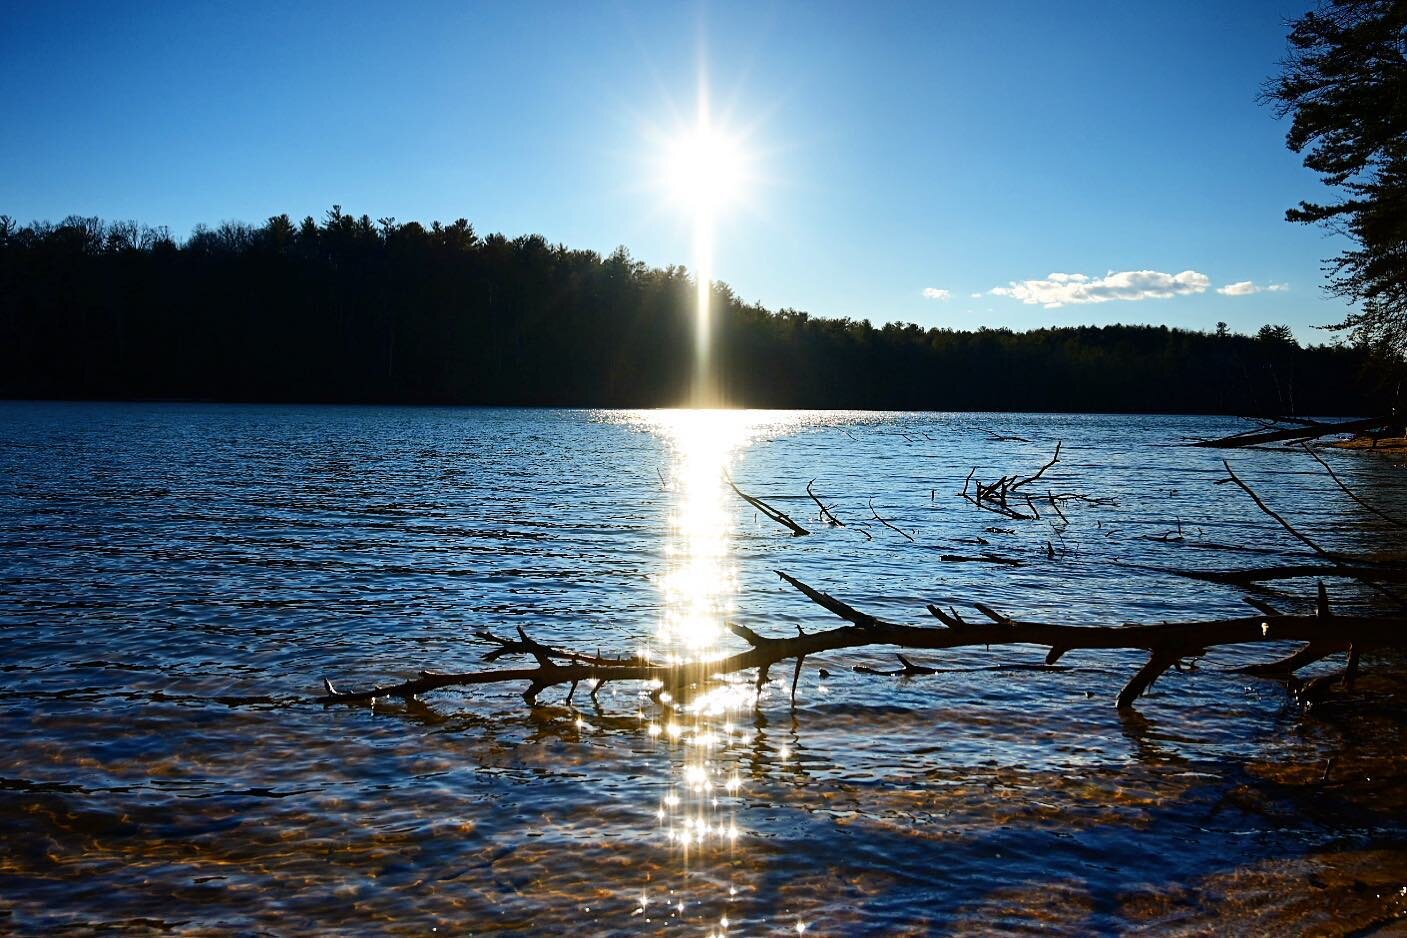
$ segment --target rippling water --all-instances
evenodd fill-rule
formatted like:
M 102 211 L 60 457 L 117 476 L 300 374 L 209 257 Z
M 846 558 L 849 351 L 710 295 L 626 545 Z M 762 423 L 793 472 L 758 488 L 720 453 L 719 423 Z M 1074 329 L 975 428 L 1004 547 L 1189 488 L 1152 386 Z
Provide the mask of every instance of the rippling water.
M 1111 699 L 1142 659 L 1126 653 L 1071 653 L 1060 671 L 992 670 L 991 665 L 1040 662 L 1036 648 L 976 649 L 912 656 L 943 671 L 911 680 L 854 674 L 853 666 L 894 667 L 890 651 L 835 653 L 807 663 L 792 707 L 788 665 L 755 703 L 749 686 L 725 688 L 696 709 L 673 710 L 622 684 L 566 705 L 556 689 L 530 710 L 512 685 L 435 693 L 419 704 L 324 707 L 306 702 L 327 675 L 344 688 L 419 671 L 478 667 L 480 628 L 606 652 L 692 658 L 742 647 L 720 627 L 725 618 L 775 636 L 837 624 L 774 576 L 780 568 L 876 614 L 922 623 L 924 603 L 986 603 L 1014 616 L 1090 624 L 1243 615 L 1242 591 L 1125 566 L 1235 567 L 1267 562 L 1234 547 L 1303 554 L 1221 476 L 1221 454 L 1178 444 L 1242 427 L 1223 418 L 799 412 L 654 412 L 0 403 L 0 920 L 0 931 L 406 934 L 573 930 L 587 934 L 1244 931 L 1389 929 L 1407 906 L 1407 808 L 1398 663 L 1374 658 L 1362 705 L 1303 717 L 1280 686 L 1218 671 L 1245 659 L 1230 650 L 1161 680 L 1135 716 L 1120 716 Z M 1291 449 L 1232 453 L 1237 471 L 1323 544 L 1360 552 L 1391 553 L 1392 533 L 1341 493 L 1305 454 Z M 1041 481 L 1118 503 L 1067 506 L 1068 526 L 979 513 L 957 496 L 970 469 L 985 479 L 1042 465 L 1061 440 L 1063 458 Z M 1380 504 L 1407 515 L 1407 476 L 1371 454 L 1326 454 L 1345 481 Z M 724 474 L 812 530 L 794 538 L 730 492 Z M 1022 561 L 1020 566 L 943 562 L 940 556 L 987 551 Z M 805 490 L 811 481 L 847 527 L 824 526 Z M 1276 603 L 1303 605 L 1314 584 L 1289 581 Z M 1368 601 L 1341 584 L 1340 607 Z

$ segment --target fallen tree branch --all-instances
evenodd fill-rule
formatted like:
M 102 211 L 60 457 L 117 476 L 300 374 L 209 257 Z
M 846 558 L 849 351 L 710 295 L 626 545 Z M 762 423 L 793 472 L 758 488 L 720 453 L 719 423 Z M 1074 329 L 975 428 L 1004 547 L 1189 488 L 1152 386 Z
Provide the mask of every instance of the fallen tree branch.
M 1402 419 L 1388 416 L 1332 423 L 1324 423 L 1312 421 L 1296 421 L 1300 426 L 1262 431 L 1248 431 L 1217 439 L 1194 441 L 1192 446 L 1212 448 L 1236 448 L 1283 441 L 1312 439 L 1330 435 L 1366 433 L 1385 428 Z
M 944 554 L 939 557 L 940 562 L 982 562 L 1010 566 L 1022 566 L 1022 561 L 991 553 L 984 553 L 979 556 L 971 556 Z
M 1228 478 L 1216 481 L 1216 484 L 1234 483 L 1247 494 L 1262 511 L 1273 519 L 1290 534 L 1317 554 L 1327 560 L 1342 571 L 1342 575 L 1350 577 L 1362 583 L 1401 606 L 1406 605 L 1400 597 L 1374 580 L 1358 575 L 1354 571 L 1358 565 L 1354 558 L 1324 549 L 1309 537 L 1298 530 L 1283 517 L 1268 506 L 1252 488 L 1235 474 L 1227 460 L 1222 460 L 1228 474 Z
M 585 681 L 596 691 L 604 682 L 641 682 L 670 692 L 675 698 L 730 675 L 755 669 L 759 694 L 771 667 L 780 662 L 843 649 L 883 646 L 934 651 L 973 646 L 1033 645 L 1048 648 L 1045 665 L 1054 665 L 1068 652 L 1090 649 L 1127 649 L 1147 651 L 1150 657 L 1118 695 L 1118 707 L 1129 708 L 1163 672 L 1185 658 L 1200 657 L 1209 647 L 1295 640 L 1324 648 L 1326 642 L 1351 646 L 1354 655 L 1379 647 L 1407 647 L 1407 617 L 1327 616 L 1327 595 L 1323 590 L 1317 615 L 1275 615 L 1163 624 L 1087 626 L 1018 621 L 980 603 L 972 604 L 989 622 L 969 622 L 955 611 L 928 606 L 941 627 L 923 627 L 889 622 L 862 611 L 779 570 L 778 575 L 813 602 L 851 624 L 787 638 L 769 638 L 731 622 L 727 627 L 750 646 L 747 650 L 711 661 L 664 664 L 638 657 L 615 659 L 583 655 L 537 643 L 522 630 L 518 641 L 493 637 L 491 656 L 528 655 L 536 661 L 533 667 L 453 673 L 421 672 L 417 678 L 351 691 L 340 691 L 326 678 L 321 703 L 358 702 L 390 697 L 412 700 L 422 694 L 447 687 L 524 682 L 523 699 L 533 705 L 545 689 L 568 684 L 569 696 Z
M 820 510 L 822 520 L 834 526 L 847 527 L 847 525 L 837 517 L 829 506 L 825 505 L 813 490 L 815 479 L 807 483 L 806 489 L 807 493 L 816 504 Z M 873 540 L 873 536 L 861 526 L 853 529 L 858 531 L 869 540 Z
M 1031 441 L 1021 436 L 1011 435 L 1002 435 L 995 432 L 988 428 L 982 427 L 977 428 L 987 434 L 990 440 L 997 442 L 1015 442 L 1028 443 Z
M 1012 482 L 1007 490 L 1009 493 L 1028 484 L 1036 481 L 1042 477 L 1045 473 L 1059 461 L 1062 442 L 1058 441 L 1053 455 L 1049 462 L 1045 464 L 1034 474 L 1028 477 Z
M 1325 469 L 1333 480 L 1349 497 L 1366 510 L 1376 515 L 1396 527 L 1407 527 L 1403 521 L 1367 502 L 1355 493 L 1337 474 L 1333 469 L 1308 443 L 1302 442 L 1301 447 Z
M 1331 564 L 1311 564 L 1283 565 L 1227 570 L 1205 569 L 1188 569 L 1105 561 L 1108 565 L 1126 569 L 1157 573 L 1202 581 L 1242 587 L 1270 581 L 1305 578 L 1340 577 L 1357 580 L 1375 580 L 1383 582 L 1407 582 L 1407 569 L 1388 567 L 1362 566 L 1339 566 Z
M 975 466 L 964 480 L 964 489 L 958 494 L 977 507 L 1016 520 L 1040 520 L 1041 514 L 1036 505 L 1037 501 L 1050 505 L 1063 522 L 1068 524 L 1068 520 L 1060 509 L 1060 503 L 1077 501 L 1095 505 L 1117 504 L 1113 498 L 1094 497 L 1079 493 L 1057 493 L 1048 489 L 1045 495 L 1030 495 L 1019 490 L 1041 479 L 1048 470 L 1059 462 L 1062 444 L 1058 441 L 1052 458 L 1030 476 L 1004 475 L 989 485 L 975 479 Z M 1009 503 L 1015 497 L 1029 513 L 1024 512 Z
M 809 531 L 798 524 L 787 515 L 764 502 L 760 499 L 745 493 L 737 487 L 729 475 L 724 477 L 728 485 L 745 501 L 770 519 L 790 529 L 794 536 L 809 535 Z
M 874 507 L 872 497 L 869 501 L 869 506 L 875 519 L 879 521 L 887 527 L 899 533 L 913 543 L 915 539 L 909 534 L 891 523 L 879 515 Z

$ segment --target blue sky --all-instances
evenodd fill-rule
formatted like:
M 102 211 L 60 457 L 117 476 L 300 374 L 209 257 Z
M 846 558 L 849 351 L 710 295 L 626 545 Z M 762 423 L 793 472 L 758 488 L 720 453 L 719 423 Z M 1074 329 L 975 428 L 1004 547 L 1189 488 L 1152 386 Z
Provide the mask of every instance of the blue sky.
M 1282 144 L 1286 126 L 1255 98 L 1285 52 L 1285 23 L 1310 3 L 1264 2 L 916 3 L 705 3 L 113 4 L 7 3 L 0 22 L 1 211 L 25 220 L 79 213 L 165 224 L 181 235 L 197 223 L 323 213 L 331 205 L 399 220 L 468 217 L 480 232 L 541 233 L 551 241 L 607 252 L 621 243 L 650 265 L 691 262 L 691 224 L 651 181 L 659 161 L 659 137 L 692 116 L 701 63 L 707 68 L 716 117 L 744 137 L 756 176 L 744 202 L 719 219 L 716 272 L 744 299 L 826 315 L 959 327 L 1135 322 L 1251 330 L 1268 321 L 1291 323 L 1303 340 L 1326 341 L 1312 326 L 1342 317 L 1345 306 L 1321 293 L 1321 260 L 1342 248 L 1323 232 L 1283 222 L 1283 209 L 1323 188 Z

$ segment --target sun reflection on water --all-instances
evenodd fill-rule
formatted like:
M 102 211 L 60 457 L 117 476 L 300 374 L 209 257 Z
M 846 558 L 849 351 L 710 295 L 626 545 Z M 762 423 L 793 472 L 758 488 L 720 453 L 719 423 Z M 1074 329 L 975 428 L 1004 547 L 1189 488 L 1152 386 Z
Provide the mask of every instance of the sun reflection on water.
M 738 585 L 734 540 L 735 498 L 727 484 L 734 463 L 755 438 L 791 423 L 789 416 L 759 412 L 702 409 L 653 412 L 647 419 L 650 429 L 665 439 L 671 466 L 664 476 L 671 503 L 659 585 L 662 612 L 650 652 L 659 660 L 697 664 L 699 684 L 678 700 L 665 689 L 656 690 L 654 716 L 643 718 L 647 736 L 670 749 L 670 777 L 654 809 L 663 843 L 677 853 L 687 883 L 690 870 L 715 861 L 725 862 L 744 846 L 747 834 L 740 822 L 739 806 L 747 791 L 740 757 L 755 735 L 742 714 L 753 708 L 758 690 L 745 674 L 716 680 L 708 673 L 708 663 L 738 649 L 725 645 L 727 618 L 735 613 Z M 671 909 L 677 919 L 691 920 L 681 895 L 695 887 L 683 887 L 670 898 L 681 904 Z M 732 882 L 717 900 L 726 910 L 738 897 Z M 688 906 L 713 905 L 706 895 L 689 895 Z M 726 914 L 720 927 L 728 929 Z
M 666 435 L 672 459 L 669 481 L 672 502 L 668 538 L 664 550 L 665 571 L 661 579 L 664 613 L 657 637 L 666 653 L 693 661 L 717 649 L 722 638 L 724 618 L 731 613 L 736 591 L 736 572 L 731 554 L 732 522 L 725 501 L 725 475 L 736 452 L 748 442 L 752 423 L 743 412 L 720 410 L 682 410 L 665 412 L 659 416 L 659 429 Z

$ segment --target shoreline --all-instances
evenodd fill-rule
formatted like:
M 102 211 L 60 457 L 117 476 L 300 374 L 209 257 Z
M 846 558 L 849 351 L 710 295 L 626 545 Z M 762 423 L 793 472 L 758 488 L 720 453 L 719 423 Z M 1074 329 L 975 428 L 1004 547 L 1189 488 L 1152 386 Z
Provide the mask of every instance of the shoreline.
M 1407 436 L 1385 437 L 1376 439 L 1369 436 L 1356 436 L 1349 439 L 1328 444 L 1332 448 L 1347 450 L 1362 450 L 1379 452 L 1384 455 L 1407 458 Z

